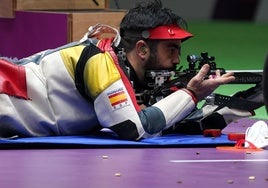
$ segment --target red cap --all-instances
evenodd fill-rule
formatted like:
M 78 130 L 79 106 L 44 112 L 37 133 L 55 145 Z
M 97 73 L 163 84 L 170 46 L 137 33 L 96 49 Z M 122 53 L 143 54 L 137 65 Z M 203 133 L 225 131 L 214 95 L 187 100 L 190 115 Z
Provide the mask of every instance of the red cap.
M 147 30 L 146 30 L 142 32 L 142 36 L 143 38 L 154 39 L 178 39 L 183 41 L 193 36 L 192 34 L 181 28 L 176 25 L 163 25 L 165 26 L 160 26 Z

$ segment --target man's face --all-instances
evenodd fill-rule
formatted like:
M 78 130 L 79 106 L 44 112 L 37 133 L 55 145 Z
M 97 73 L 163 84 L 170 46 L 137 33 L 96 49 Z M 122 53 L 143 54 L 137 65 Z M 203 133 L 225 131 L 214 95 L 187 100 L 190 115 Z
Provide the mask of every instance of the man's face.
M 177 64 L 181 63 L 180 62 L 180 56 L 179 58 L 180 52 L 181 40 L 163 40 L 158 43 L 156 48 L 156 52 L 152 51 L 151 50 L 150 57 L 146 63 L 146 68 L 147 70 L 152 69 L 175 69 Z

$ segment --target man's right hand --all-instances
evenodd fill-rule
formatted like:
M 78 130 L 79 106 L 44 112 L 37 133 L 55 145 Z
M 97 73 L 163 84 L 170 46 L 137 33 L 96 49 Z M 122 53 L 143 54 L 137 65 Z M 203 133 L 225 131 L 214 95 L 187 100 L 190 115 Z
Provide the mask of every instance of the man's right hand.
M 225 84 L 235 80 L 235 77 L 234 77 L 232 72 L 229 72 L 222 75 L 221 74 L 219 70 L 216 70 L 215 75 L 210 75 L 208 79 L 205 79 L 206 76 L 209 71 L 210 67 L 208 64 L 204 64 L 206 65 L 203 65 L 199 72 L 190 80 L 187 86 L 187 90 L 188 89 L 194 93 L 199 101 L 203 99 L 207 96 L 211 94 L 216 88 L 223 84 Z

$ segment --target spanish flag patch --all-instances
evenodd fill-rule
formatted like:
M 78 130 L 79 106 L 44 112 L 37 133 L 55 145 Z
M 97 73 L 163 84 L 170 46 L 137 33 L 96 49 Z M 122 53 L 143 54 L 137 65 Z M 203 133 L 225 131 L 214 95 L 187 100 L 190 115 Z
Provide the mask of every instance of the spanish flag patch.
M 124 90 L 122 89 L 124 88 L 119 88 L 121 89 L 118 89 L 108 93 L 108 97 L 111 105 L 114 109 L 118 109 L 123 107 L 127 105 L 128 105 L 128 101 L 127 96 Z

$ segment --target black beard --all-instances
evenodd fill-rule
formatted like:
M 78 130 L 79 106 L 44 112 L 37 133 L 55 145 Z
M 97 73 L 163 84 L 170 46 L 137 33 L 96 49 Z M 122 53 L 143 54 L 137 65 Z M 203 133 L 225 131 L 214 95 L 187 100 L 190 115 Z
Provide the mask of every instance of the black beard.
M 158 70 L 162 69 L 160 67 L 160 63 L 158 59 L 158 57 L 156 53 L 151 53 L 149 57 L 149 58 L 145 64 L 145 69 L 148 70 Z
M 160 67 L 161 63 L 159 62 L 158 57 L 156 54 L 151 54 L 149 58 L 146 63 L 145 68 L 147 70 L 162 70 L 175 71 L 176 69 L 176 64 L 172 65 L 174 66 L 170 68 L 164 68 Z

